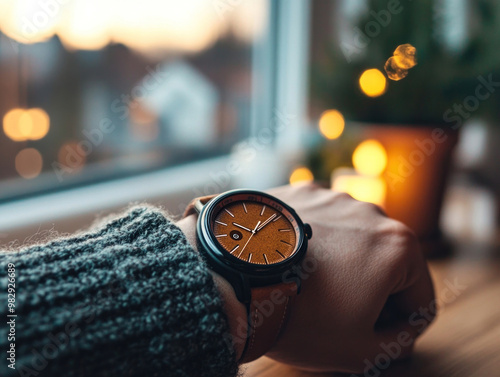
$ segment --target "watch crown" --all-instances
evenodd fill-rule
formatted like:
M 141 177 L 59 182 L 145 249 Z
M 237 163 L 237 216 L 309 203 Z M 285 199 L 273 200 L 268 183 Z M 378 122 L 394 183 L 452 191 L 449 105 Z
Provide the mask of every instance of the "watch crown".
M 304 232 L 307 238 L 310 239 L 312 238 L 312 229 L 310 225 L 306 223 L 305 225 L 304 223 Z

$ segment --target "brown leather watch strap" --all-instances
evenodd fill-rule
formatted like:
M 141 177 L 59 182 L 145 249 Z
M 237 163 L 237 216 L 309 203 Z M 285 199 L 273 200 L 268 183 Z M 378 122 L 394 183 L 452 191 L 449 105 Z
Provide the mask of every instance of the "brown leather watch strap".
M 242 363 L 246 363 L 254 360 L 265 354 L 275 343 L 285 326 L 293 301 L 297 294 L 297 284 L 294 282 L 253 288 L 252 287 L 251 292 L 252 297 L 248 315 L 249 322 L 246 347 L 240 361 Z
M 199 202 L 203 205 L 204 205 L 217 195 L 210 195 L 206 196 L 200 197 L 194 199 L 189 203 L 184 212 L 182 217 L 184 218 L 197 212 L 196 207 L 196 203 Z
M 275 343 L 284 328 L 289 315 L 290 309 L 298 292 L 298 287 L 296 282 L 283 283 L 261 287 L 255 287 L 251 289 L 251 299 L 248 311 L 248 328 L 245 349 L 240 360 L 241 363 L 247 363 L 254 360 L 267 353 Z M 211 195 L 193 199 L 186 208 L 183 215 L 185 217 L 197 213 L 201 208 L 204 205 L 217 195 Z M 244 341 L 246 339 L 239 338 Z

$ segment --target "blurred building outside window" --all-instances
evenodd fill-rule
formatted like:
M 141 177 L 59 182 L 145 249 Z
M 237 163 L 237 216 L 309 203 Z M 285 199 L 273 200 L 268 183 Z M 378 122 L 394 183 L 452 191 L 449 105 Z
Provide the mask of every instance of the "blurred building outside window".
M 135 1 L 32 0 L 0 1 L 0 111 L 2 122 L 0 137 L 0 202 L 111 179 L 139 174 L 167 167 L 229 154 L 237 143 L 254 136 L 279 114 L 292 119 L 286 109 L 279 109 L 272 99 L 275 85 L 277 21 L 289 6 L 280 1 L 261 0 L 236 2 L 191 0 L 181 2 L 146 0 L 139 6 Z M 276 135 L 272 134 L 263 144 L 272 145 Z

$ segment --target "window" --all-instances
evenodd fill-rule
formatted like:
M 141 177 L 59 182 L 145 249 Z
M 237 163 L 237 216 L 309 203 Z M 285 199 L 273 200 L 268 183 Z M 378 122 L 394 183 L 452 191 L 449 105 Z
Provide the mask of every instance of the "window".
M 2 122 L 0 137 L 0 202 L 31 195 L 145 172 L 228 153 L 236 142 L 250 136 L 263 101 L 257 101 L 256 85 L 269 77 L 269 67 L 272 63 L 273 50 L 268 48 L 272 30 L 270 20 L 277 2 L 258 0 L 247 1 L 163 0 L 124 1 L 102 0 L 18 0 L 0 2 L 0 115 Z M 265 86 L 259 86 L 262 92 L 267 91 Z

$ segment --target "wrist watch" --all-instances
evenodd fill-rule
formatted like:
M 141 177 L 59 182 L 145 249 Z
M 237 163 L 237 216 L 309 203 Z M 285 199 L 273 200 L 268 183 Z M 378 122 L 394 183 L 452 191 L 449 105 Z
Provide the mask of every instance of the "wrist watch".
M 245 348 L 240 362 L 244 363 L 249 362 L 263 355 L 272 347 L 286 323 L 294 297 L 300 292 L 300 264 L 306 253 L 308 240 L 312 235 L 312 229 L 308 224 L 304 224 L 292 208 L 278 199 L 264 192 L 244 189 L 229 191 L 219 195 L 202 197 L 193 200 L 184 213 L 184 217 L 193 214 L 198 214 L 197 227 L 197 242 L 200 253 L 212 270 L 225 278 L 232 286 L 239 301 L 247 307 L 248 329 L 246 339 L 236 339 L 233 335 L 233 341 L 245 341 Z

